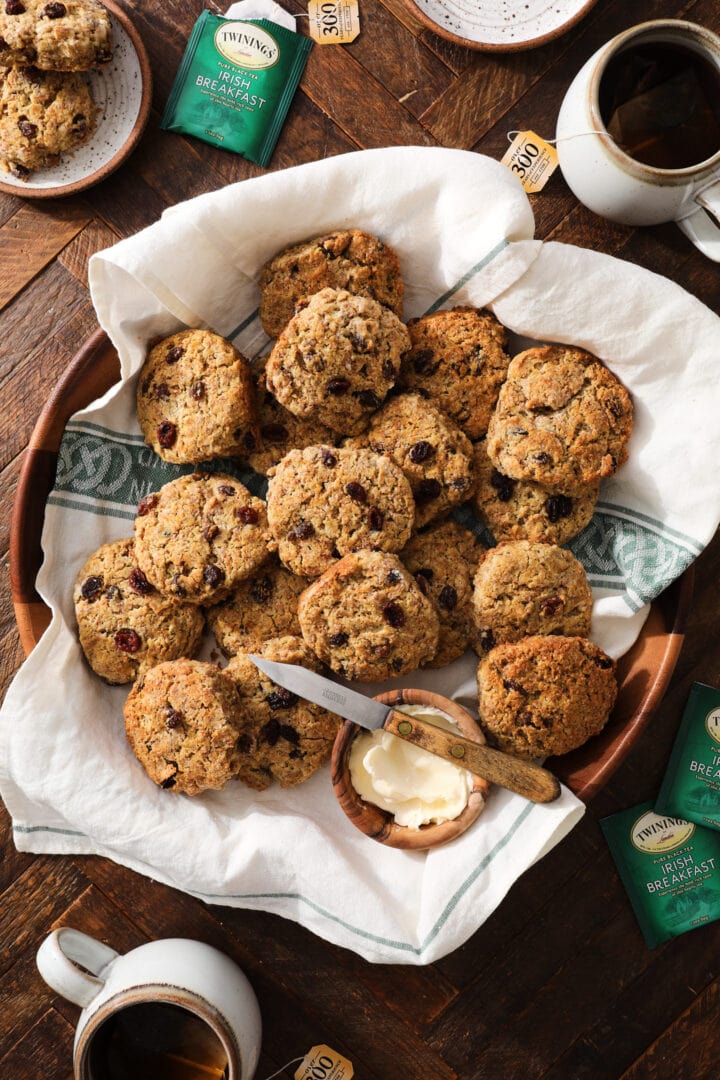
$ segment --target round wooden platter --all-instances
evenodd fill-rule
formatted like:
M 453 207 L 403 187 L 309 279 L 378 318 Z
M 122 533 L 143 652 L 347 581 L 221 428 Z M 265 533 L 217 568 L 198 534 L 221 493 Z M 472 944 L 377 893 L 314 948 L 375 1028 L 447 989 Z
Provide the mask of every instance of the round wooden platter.
M 119 360 L 107 335 L 99 329 L 86 341 L 51 394 L 34 429 L 22 463 L 11 522 L 10 563 L 12 597 L 21 641 L 26 655 L 32 651 L 50 622 L 50 613 L 35 589 L 36 576 L 42 562 L 41 537 L 46 501 L 54 482 L 58 450 L 68 418 L 106 392 L 119 378 Z M 545 763 L 581 800 L 588 802 L 610 778 L 648 724 L 668 686 L 681 649 L 693 594 L 694 570 L 692 565 L 674 584 L 652 603 L 650 613 L 634 646 L 618 662 L 619 693 L 613 713 L 604 731 L 578 750 Z

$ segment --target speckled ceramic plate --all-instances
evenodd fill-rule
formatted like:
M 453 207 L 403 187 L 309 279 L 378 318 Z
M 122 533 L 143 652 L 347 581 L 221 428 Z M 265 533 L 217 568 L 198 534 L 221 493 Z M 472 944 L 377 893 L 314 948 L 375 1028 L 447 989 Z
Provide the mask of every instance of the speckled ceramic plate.
M 577 23 L 595 4 L 597 0 L 406 0 L 407 4 L 427 26 L 440 36 L 470 48 L 487 51 L 514 51 L 536 47 L 552 40 Z
M 119 166 L 134 148 L 144 129 L 150 110 L 152 85 L 149 61 L 140 35 L 122 10 L 107 0 L 105 4 L 110 13 L 113 33 L 113 60 L 104 67 L 80 74 L 87 80 L 99 110 L 98 125 L 90 140 L 74 152 L 65 155 L 57 166 L 33 172 L 27 181 L 21 181 L 6 173 L 0 173 L 0 190 L 28 198 L 48 198 L 75 194 L 101 181 Z

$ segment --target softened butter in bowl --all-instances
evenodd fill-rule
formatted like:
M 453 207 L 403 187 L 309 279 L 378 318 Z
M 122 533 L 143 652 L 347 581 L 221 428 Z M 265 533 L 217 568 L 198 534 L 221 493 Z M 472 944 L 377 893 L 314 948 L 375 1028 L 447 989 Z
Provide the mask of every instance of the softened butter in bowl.
M 352 742 L 349 757 L 350 776 L 353 787 L 360 797 L 392 815 L 397 825 L 416 829 L 423 825 L 438 824 L 457 818 L 466 807 L 473 784 L 473 775 L 467 770 L 383 730 L 361 732 Z M 457 730 L 457 724 L 444 712 L 429 705 L 401 705 L 398 710 L 434 724 L 447 730 Z

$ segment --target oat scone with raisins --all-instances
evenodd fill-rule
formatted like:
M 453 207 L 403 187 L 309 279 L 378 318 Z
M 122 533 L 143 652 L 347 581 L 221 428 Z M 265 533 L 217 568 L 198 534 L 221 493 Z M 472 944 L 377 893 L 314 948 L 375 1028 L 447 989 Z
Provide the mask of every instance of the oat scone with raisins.
M 98 112 L 89 89 L 77 74 L 62 72 L 43 72 L 33 68 L 10 67 L 6 70 L 0 69 L 0 167 L 25 182 L 33 171 L 58 164 L 62 154 L 75 150 L 87 141 L 94 131 Z
M 387 307 L 401 318 L 404 290 L 397 254 L 390 246 L 371 234 L 358 229 L 341 230 L 293 245 L 278 254 L 264 266 L 260 280 L 261 297 L 259 311 L 261 321 L 269 338 L 277 337 L 290 320 L 297 305 L 324 288 L 344 289 L 351 293 L 370 297 Z
M 256 384 L 257 438 L 247 456 L 248 463 L 258 473 L 265 474 L 291 450 L 322 444 L 333 446 L 339 441 L 339 436 L 328 427 L 312 419 L 301 419 L 282 406 L 267 388 L 265 380 L 265 366 L 266 358 L 254 366 L 253 375 Z
M 583 566 L 568 550 L 555 545 L 525 541 L 509 541 L 488 550 L 477 571 L 474 583 L 473 609 L 477 636 L 476 646 L 481 655 L 495 645 L 533 635 L 587 636 L 590 630 L 592 609 L 592 595 Z
M 512 360 L 488 429 L 487 451 L 496 468 L 505 475 L 520 480 L 531 480 L 555 491 L 571 495 L 579 489 L 612 475 L 626 461 L 633 420 L 633 408 L 630 396 L 620 381 L 601 361 L 589 353 L 570 346 L 555 345 L 527 349 Z
M 139 374 L 137 386 L 137 416 L 146 442 L 164 460 L 174 463 L 201 463 L 217 457 L 246 457 L 258 438 L 256 419 L 254 386 L 249 362 L 229 341 L 210 331 L 194 329 L 179 332 L 161 341 L 151 348 Z
M 439 634 L 439 620 L 433 604 L 424 594 L 396 555 L 375 551 L 360 551 L 345 556 L 322 575 L 300 596 L 299 617 L 304 640 L 317 656 L 341 676 L 357 681 L 378 681 L 409 673 L 431 661 L 437 649 Z
M 409 321 L 408 325 L 412 346 L 403 363 L 398 383 L 399 387 L 428 397 L 474 441 L 485 434 L 502 384 L 506 376 L 509 360 L 506 350 L 507 336 L 505 329 L 489 311 L 464 306 L 435 312 Z
M 112 28 L 108 10 L 95 0 L 4 0 L 0 8 L 0 66 L 16 65 L 25 67 L 31 65 L 40 69 L 58 72 L 84 71 L 106 63 L 112 58 Z
M 335 737 L 342 722 L 339 717 L 275 684 L 249 659 L 245 652 L 240 652 L 229 662 L 226 673 L 236 684 L 246 722 L 239 744 L 240 762 L 237 777 L 254 790 L 264 790 L 275 780 L 281 788 L 293 787 L 306 780 L 329 760 Z M 265 642 L 252 652 L 269 660 L 301 666 L 319 672 L 323 667 L 299 636 L 282 636 Z
M 472 501 L 474 506 L 497 542 L 525 539 L 535 542 L 553 543 L 563 545 L 579 533 L 591 520 L 599 494 L 599 481 L 588 485 L 570 495 L 550 490 L 531 480 L 515 480 L 499 472 L 488 457 L 484 439 L 474 446 L 474 459 L 476 486 Z
M 419 528 L 436 519 L 447 516 L 451 510 L 471 497 L 475 483 L 472 445 L 466 435 L 432 403 L 415 394 L 402 394 L 389 400 L 371 419 L 369 429 L 365 434 L 347 442 L 346 446 L 365 446 L 377 453 L 387 455 L 402 471 L 409 481 L 416 504 L 415 527 Z
M 203 613 L 195 606 L 163 595 L 153 587 L 137 564 L 132 537 L 105 544 L 90 556 L 77 577 L 73 597 L 81 647 L 90 666 L 101 678 L 112 684 L 130 683 L 149 668 L 163 661 L 194 656 L 200 644 L 204 626 Z
M 142 500 L 135 521 L 135 555 L 139 566 L 151 583 L 164 594 L 181 598 L 196 604 L 213 604 L 227 596 L 246 578 L 250 577 L 269 557 L 274 548 L 268 527 L 265 503 L 252 495 L 239 481 L 227 474 L 192 473 L 178 478 Z
M 137 680 L 126 701 L 124 708 L 125 729 L 129 745 L 152 781 L 162 788 L 192 796 L 209 789 L 222 789 L 236 774 L 243 760 L 239 744 L 246 726 L 246 714 L 233 681 L 214 664 L 186 659 L 163 662 L 150 669 Z
M 439 618 L 439 642 L 436 655 L 426 666 L 441 667 L 463 655 L 474 638 L 473 599 L 473 579 L 485 550 L 470 531 L 452 520 L 429 525 L 425 530 L 415 534 L 399 554 L 400 559 L 413 576 L 418 586 L 434 604 Z
M 490 745 L 516 756 L 529 759 L 566 753 L 580 746 L 603 729 L 611 712 L 617 693 L 615 662 L 596 645 L 582 637 L 563 637 L 529 636 L 519 641 L 496 646 L 478 665 L 478 683 L 480 724 Z
M 266 365 L 266 385 L 283 407 L 302 419 L 311 419 L 327 426 L 339 434 L 352 435 L 364 430 L 373 411 L 378 408 L 397 380 L 402 357 L 410 345 L 409 331 L 393 312 L 369 297 L 354 295 L 346 291 L 327 288 L 317 293 L 295 314 L 277 339 Z
M 268 518 L 281 561 L 294 573 L 313 578 L 324 572 L 334 561 L 350 552 L 365 548 L 398 552 L 409 539 L 415 511 L 410 485 L 400 469 L 388 458 L 365 449 L 351 449 L 316 446 L 290 452 L 270 471 L 267 498 Z
M 226 600 L 207 609 L 207 622 L 224 654 L 230 657 L 241 651 L 251 651 L 268 639 L 290 635 L 300 637 L 300 628 L 297 611 L 299 598 L 310 581 L 289 571 L 274 558 L 241 584 Z

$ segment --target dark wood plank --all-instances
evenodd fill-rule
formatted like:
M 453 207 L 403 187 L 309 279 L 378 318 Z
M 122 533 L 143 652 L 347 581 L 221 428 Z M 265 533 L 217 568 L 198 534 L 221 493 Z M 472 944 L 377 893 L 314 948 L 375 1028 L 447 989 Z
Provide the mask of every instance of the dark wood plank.
M 51 1076 L 70 1080 L 72 1073 L 72 1051 L 74 1036 L 74 1028 L 53 1009 L 47 1011 L 35 1025 L 29 1029 L 25 1035 L 0 1061 L 0 1073 L 13 1080 L 47 1080 Z
M 0 229 L 0 309 L 4 306 L 82 230 L 91 218 L 88 209 L 80 202 L 22 206 Z
M 657 1080 L 671 1076 L 696 1080 L 709 1080 L 717 1075 L 717 1064 L 720 1051 L 720 1033 L 716 1021 L 718 1005 L 720 1001 L 720 987 L 716 979 L 641 1057 L 623 1075 L 623 1080 Z

